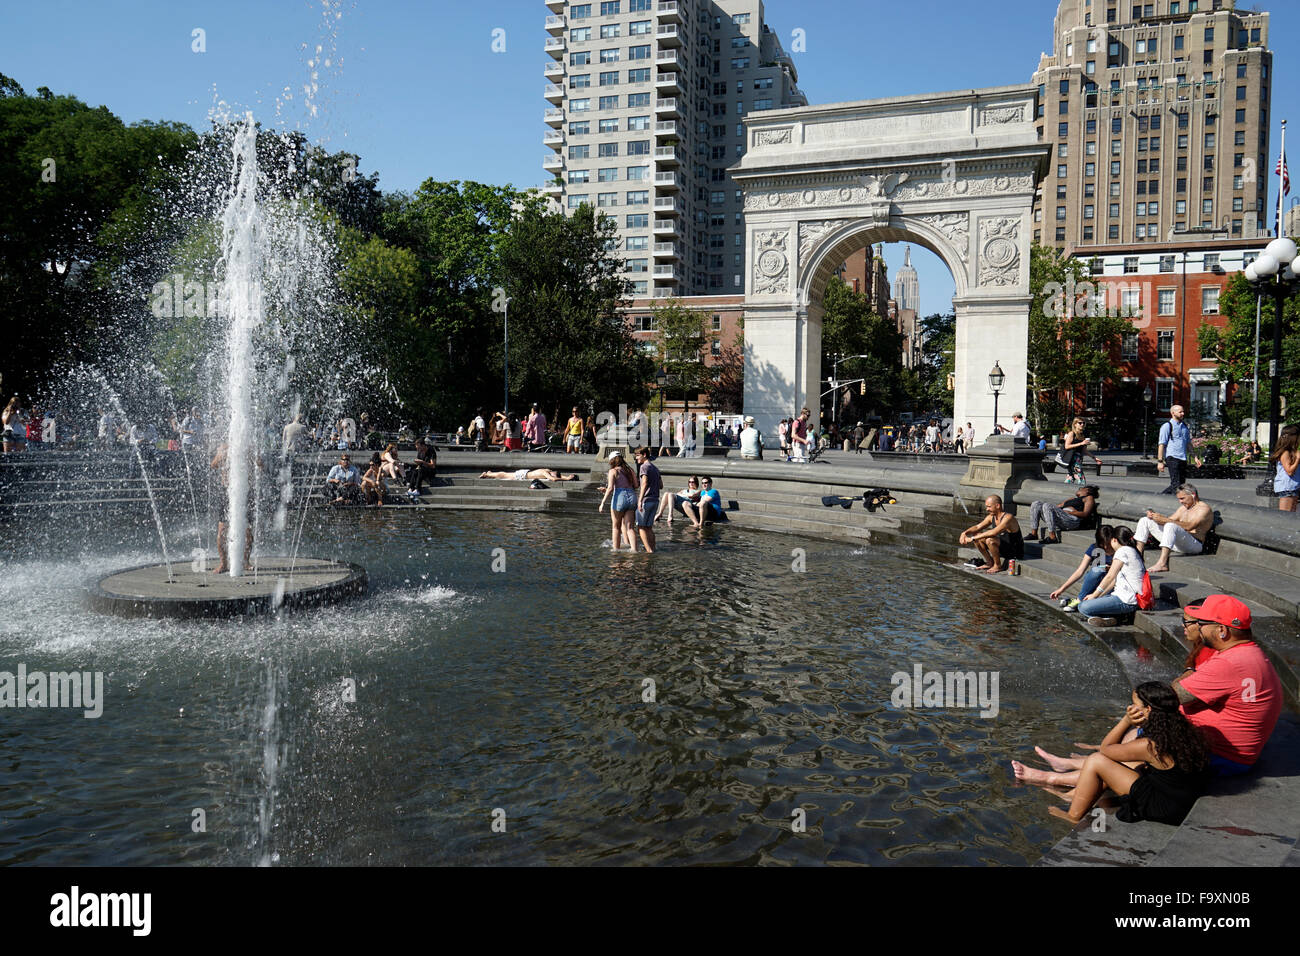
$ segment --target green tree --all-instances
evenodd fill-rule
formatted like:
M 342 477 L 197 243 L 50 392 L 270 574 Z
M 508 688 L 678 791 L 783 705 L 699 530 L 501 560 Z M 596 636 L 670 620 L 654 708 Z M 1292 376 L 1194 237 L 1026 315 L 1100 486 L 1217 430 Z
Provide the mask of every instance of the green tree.
M 864 356 L 839 363 L 840 375 L 844 379 L 862 378 L 866 389 L 856 388 L 847 396 L 841 391 L 838 399 L 843 402 L 848 399 L 863 410 L 892 405 L 901 391 L 901 362 L 902 338 L 892 321 L 873 312 L 867 296 L 852 289 L 836 276 L 828 281 L 823 297 L 822 352 L 822 368 L 830 373 L 838 356 Z
M 1231 383 L 1249 382 L 1254 376 L 1255 360 L 1255 323 L 1257 295 L 1243 273 L 1236 273 L 1229 280 L 1220 297 L 1219 309 L 1228 322 L 1221 328 L 1205 323 L 1198 328 L 1197 337 L 1202 356 L 1215 355 L 1221 380 Z M 1283 302 L 1283 360 L 1282 393 L 1288 411 L 1300 407 L 1300 376 L 1295 373 L 1300 367 L 1300 298 L 1293 296 Z M 1260 421 L 1268 420 L 1271 407 L 1272 380 L 1269 376 L 1269 363 L 1272 359 L 1275 306 L 1271 295 L 1260 300 L 1260 337 L 1258 403 Z M 1250 389 L 1240 390 L 1226 413 L 1229 417 L 1229 425 L 1235 429 L 1250 412 Z
M 1116 380 L 1121 370 L 1114 360 L 1122 335 L 1133 330 L 1132 316 L 1121 317 L 1109 314 L 1114 309 L 1100 301 L 1096 287 L 1089 280 L 1086 266 L 1054 249 L 1035 244 L 1031 248 L 1028 359 L 1029 416 L 1035 430 L 1041 433 L 1061 427 L 1061 393 L 1083 388 L 1087 383 Z
M 707 337 L 702 313 L 683 307 L 677 299 L 671 299 L 654 309 L 655 340 L 660 366 L 670 375 L 672 384 L 667 389 L 666 399 L 681 396 L 684 401 L 713 385 L 712 377 L 704 364 L 702 353 Z
M 921 320 L 922 340 L 921 364 L 915 369 L 913 392 L 917 407 L 926 413 L 937 410 L 951 417 L 953 410 L 954 392 L 949 386 L 949 381 L 955 370 L 955 313 L 944 314 L 933 314 Z
M 629 320 L 620 310 L 630 292 L 630 283 L 621 277 L 622 260 L 612 252 L 617 234 L 616 223 L 584 204 L 570 216 L 546 210 L 540 203 L 523 203 L 502 236 L 500 247 L 502 286 L 510 301 L 510 376 L 512 393 L 523 398 L 520 407 L 536 401 L 549 416 L 566 411 L 575 402 L 589 402 L 595 410 L 611 410 L 621 402 L 640 405 L 646 400 L 652 367 L 633 338 Z

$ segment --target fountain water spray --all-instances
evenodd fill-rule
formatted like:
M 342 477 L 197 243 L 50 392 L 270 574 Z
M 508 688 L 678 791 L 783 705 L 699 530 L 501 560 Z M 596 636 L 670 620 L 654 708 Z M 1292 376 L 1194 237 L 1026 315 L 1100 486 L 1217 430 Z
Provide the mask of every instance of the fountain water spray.
M 225 266 L 221 298 L 228 312 L 226 357 L 227 412 L 229 417 L 227 462 L 228 474 L 228 513 L 227 542 L 230 577 L 241 577 L 244 565 L 245 534 L 248 524 L 247 506 L 252 477 L 251 461 L 254 454 L 252 333 L 265 314 L 262 280 L 258 266 L 261 259 L 262 224 L 257 202 L 258 171 L 256 150 L 257 132 L 251 112 L 234 135 L 230 196 L 222 217 L 222 256 Z

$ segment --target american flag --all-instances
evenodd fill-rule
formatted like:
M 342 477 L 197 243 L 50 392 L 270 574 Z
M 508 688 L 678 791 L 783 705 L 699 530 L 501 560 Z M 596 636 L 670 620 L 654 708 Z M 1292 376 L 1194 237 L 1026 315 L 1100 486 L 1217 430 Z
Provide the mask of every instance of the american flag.
M 1285 159 L 1284 152 L 1279 159 L 1274 173 L 1282 177 L 1282 189 L 1283 195 L 1289 194 L 1290 185 L 1289 174 Z

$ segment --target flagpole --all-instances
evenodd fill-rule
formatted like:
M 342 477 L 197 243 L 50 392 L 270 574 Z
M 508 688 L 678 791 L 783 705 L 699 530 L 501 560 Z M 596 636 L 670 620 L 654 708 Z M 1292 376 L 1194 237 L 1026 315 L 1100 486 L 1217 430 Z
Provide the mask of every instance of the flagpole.
M 1277 172 L 1279 176 L 1276 236 L 1280 238 L 1284 237 L 1283 226 L 1283 213 L 1284 185 L 1286 177 L 1285 142 L 1285 138 L 1287 122 L 1284 118 L 1281 122 L 1281 153 Z

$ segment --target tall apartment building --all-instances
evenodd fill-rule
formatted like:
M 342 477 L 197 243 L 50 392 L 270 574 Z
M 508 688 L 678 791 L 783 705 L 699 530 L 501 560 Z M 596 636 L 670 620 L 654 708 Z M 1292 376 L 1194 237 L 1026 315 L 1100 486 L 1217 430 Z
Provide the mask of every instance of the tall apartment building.
M 741 193 L 726 171 L 745 151 L 742 116 L 749 111 L 808 105 L 798 88 L 796 66 L 765 22 L 761 0 L 547 0 L 546 78 L 547 122 L 545 169 L 555 177 L 543 190 L 571 210 L 586 202 L 617 221 L 622 255 L 634 295 L 655 298 L 743 293 L 745 247 Z
M 1038 85 L 1039 138 L 1054 145 L 1052 167 L 1041 185 L 1035 212 L 1035 240 L 1060 248 L 1099 243 L 1167 241 L 1184 231 L 1213 230 L 1248 239 L 1272 230 L 1274 218 L 1267 209 L 1272 60 L 1268 44 L 1269 13 L 1234 9 L 1233 0 L 1162 0 L 1140 3 L 1123 0 L 1061 0 L 1056 14 L 1053 54 L 1043 55 L 1033 81 Z

